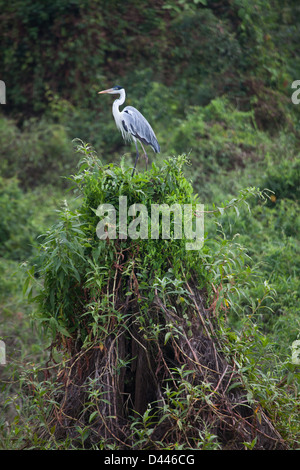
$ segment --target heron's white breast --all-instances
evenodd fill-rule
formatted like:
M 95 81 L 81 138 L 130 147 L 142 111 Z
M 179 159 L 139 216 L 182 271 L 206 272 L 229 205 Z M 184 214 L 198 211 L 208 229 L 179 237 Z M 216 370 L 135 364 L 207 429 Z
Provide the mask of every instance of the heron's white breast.
M 122 110 L 120 113 L 119 109 L 119 105 L 118 100 L 116 100 L 113 105 L 113 114 L 116 124 L 117 128 L 121 131 L 123 139 L 129 141 L 133 139 L 133 137 L 131 133 L 125 130 L 125 129 L 122 123 L 123 119 L 123 114 Z

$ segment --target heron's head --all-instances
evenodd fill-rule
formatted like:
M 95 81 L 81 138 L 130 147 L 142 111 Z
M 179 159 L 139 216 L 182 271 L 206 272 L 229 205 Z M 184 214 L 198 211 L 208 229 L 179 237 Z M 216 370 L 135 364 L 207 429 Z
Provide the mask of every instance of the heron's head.
M 98 94 L 102 94 L 106 93 L 111 94 L 121 93 L 121 90 L 124 90 L 124 88 L 120 86 L 114 86 L 114 87 L 109 89 L 98 92 Z

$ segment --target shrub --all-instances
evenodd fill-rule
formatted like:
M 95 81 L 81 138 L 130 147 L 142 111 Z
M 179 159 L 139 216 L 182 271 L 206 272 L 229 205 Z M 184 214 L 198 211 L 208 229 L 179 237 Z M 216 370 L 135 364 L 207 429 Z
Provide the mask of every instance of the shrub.
M 19 187 L 17 179 L 13 178 L 9 179 L 0 178 L 0 208 L 1 212 L 0 227 L 0 256 L 14 260 L 25 260 L 32 254 L 32 247 L 35 242 L 35 236 L 36 234 L 32 220 L 33 209 L 24 198 L 24 194 Z
M 35 118 L 25 122 L 21 131 L 12 120 L 8 120 L 3 117 L 0 120 L 0 137 L 1 141 L 0 160 L 0 165 L 2 176 L 9 178 L 16 176 L 24 189 L 34 188 L 39 185 L 47 185 L 55 183 L 59 187 L 66 187 L 66 180 L 60 177 L 63 174 L 70 173 L 75 170 L 74 155 L 66 129 L 63 125 L 48 122 L 43 119 L 39 121 Z
M 233 241 L 220 238 L 208 241 L 200 251 L 186 251 L 187 237 L 176 238 L 173 226 L 170 239 L 139 238 L 130 240 L 108 236 L 101 240 L 96 233 L 99 220 L 98 205 L 109 202 L 118 210 L 119 196 L 127 196 L 128 207 L 137 202 L 148 208 L 147 223 L 151 204 L 192 204 L 195 211 L 196 200 L 192 187 L 182 173 L 187 157 L 169 158 L 160 169 L 153 163 L 151 171 L 131 177 L 131 167 L 103 165 L 88 146 L 83 145 L 79 148 L 85 155 L 79 173 L 72 177 L 82 196 L 80 209 L 72 211 L 65 204 L 58 223 L 46 234 L 41 250 L 39 276 L 43 283 L 36 296 L 32 290 L 33 268 L 29 273 L 25 289 L 38 307 L 34 316 L 35 322 L 51 330 L 55 341 L 69 365 L 64 364 L 56 376 L 59 393 L 49 417 L 51 424 L 55 423 L 54 438 L 60 440 L 71 436 L 84 447 L 90 446 L 143 449 L 174 448 L 175 443 L 183 448 L 243 448 L 249 426 L 258 426 L 253 409 L 255 400 L 248 401 L 242 378 L 242 366 L 236 375 L 230 352 L 230 332 L 225 330 L 224 316 L 241 294 L 243 287 L 251 282 L 251 272 L 242 248 Z M 261 423 L 268 428 L 263 438 L 259 431 L 254 445 L 267 448 L 275 441 L 279 447 L 286 447 L 280 436 L 267 422 L 266 415 L 261 411 Z M 262 194 L 253 188 L 241 191 L 240 196 L 211 211 L 218 217 L 231 207 L 236 207 L 251 194 Z M 231 413 L 233 404 L 242 426 L 238 431 L 224 417 Z M 121 226 L 110 220 L 108 230 Z M 130 223 L 142 223 L 138 217 Z M 112 418 L 113 409 L 117 410 L 116 418 Z M 46 429 L 40 436 L 45 437 Z

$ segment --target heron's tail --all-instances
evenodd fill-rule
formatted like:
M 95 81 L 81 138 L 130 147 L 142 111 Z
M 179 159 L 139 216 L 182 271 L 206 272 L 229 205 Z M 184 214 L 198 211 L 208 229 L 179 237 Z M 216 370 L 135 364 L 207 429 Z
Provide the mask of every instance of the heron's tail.
M 160 146 L 157 140 L 156 140 L 152 143 L 151 144 L 151 145 L 155 153 L 160 153 Z

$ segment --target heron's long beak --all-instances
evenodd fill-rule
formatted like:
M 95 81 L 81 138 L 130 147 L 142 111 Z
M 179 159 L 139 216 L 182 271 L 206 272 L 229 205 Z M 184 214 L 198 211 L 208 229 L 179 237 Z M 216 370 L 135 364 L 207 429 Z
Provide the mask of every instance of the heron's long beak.
M 111 92 L 113 89 L 111 88 L 109 89 L 108 89 L 98 92 L 98 94 L 102 94 Z

